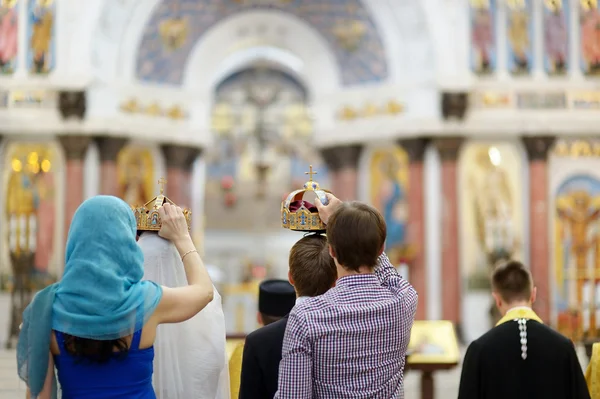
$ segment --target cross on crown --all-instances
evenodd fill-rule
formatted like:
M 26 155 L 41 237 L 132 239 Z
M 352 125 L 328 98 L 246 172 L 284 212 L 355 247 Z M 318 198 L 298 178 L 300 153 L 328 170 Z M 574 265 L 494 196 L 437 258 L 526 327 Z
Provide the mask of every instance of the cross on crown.
M 309 165 L 309 172 L 305 172 L 306 175 L 309 175 L 309 181 L 313 181 L 313 175 L 318 174 L 315 170 L 315 172 L 313 172 L 313 168 L 312 165 Z
M 160 194 L 164 194 L 164 187 L 167 182 L 167 180 L 162 177 L 158 180 L 158 184 L 162 187 L 160 187 Z

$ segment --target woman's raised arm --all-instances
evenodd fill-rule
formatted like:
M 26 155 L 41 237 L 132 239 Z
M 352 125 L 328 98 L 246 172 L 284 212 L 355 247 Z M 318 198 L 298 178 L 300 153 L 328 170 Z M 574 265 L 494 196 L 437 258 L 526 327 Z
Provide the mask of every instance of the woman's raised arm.
M 212 282 L 200 256 L 197 251 L 189 234 L 187 223 L 181 209 L 168 203 L 159 209 L 162 225 L 159 235 L 163 238 L 167 239 L 174 243 L 182 259 L 188 283 L 188 286 L 175 288 L 163 287 L 163 296 L 155 312 L 156 324 L 167 323 L 176 323 L 188 320 L 194 316 L 212 301 L 214 295 Z

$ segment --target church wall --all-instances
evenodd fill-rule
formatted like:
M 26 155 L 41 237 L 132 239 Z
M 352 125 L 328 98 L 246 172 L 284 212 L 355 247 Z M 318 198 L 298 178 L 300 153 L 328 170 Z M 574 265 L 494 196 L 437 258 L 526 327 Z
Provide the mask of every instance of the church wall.
M 83 185 L 84 199 L 90 198 L 99 194 L 100 186 L 100 156 L 98 146 L 93 141 L 89 146 L 84 161 L 84 176 Z

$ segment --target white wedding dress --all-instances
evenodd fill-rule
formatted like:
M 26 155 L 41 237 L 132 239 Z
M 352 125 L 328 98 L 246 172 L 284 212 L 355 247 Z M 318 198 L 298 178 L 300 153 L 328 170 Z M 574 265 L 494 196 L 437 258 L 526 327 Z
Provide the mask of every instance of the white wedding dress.
M 197 315 L 186 322 L 174 324 L 163 324 L 158 327 L 154 346 L 155 351 L 153 385 L 158 399 L 230 399 L 228 366 L 226 355 L 226 338 L 225 321 L 219 292 L 214 288 L 214 299 Z M 178 287 L 187 285 L 183 263 L 174 245 L 153 233 L 143 233 L 138 243 L 144 253 L 144 280 L 150 280 L 167 287 Z

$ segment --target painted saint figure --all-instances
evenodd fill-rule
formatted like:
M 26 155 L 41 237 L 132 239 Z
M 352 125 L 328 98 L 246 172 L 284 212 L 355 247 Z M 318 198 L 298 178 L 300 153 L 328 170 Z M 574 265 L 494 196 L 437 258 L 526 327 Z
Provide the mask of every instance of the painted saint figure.
M 584 73 L 591 75 L 600 74 L 600 13 L 596 6 L 589 4 L 590 9 L 586 11 L 582 10 L 581 34 L 582 48 L 582 57 Z
M 586 263 L 587 256 L 594 243 L 589 241 L 588 236 L 588 230 L 591 224 L 600 218 L 600 209 L 591 209 L 592 205 L 592 199 L 589 193 L 585 191 L 576 191 L 571 194 L 574 206 L 570 209 L 557 209 L 559 217 L 567 223 L 571 239 L 570 251 L 576 262 L 575 264 L 578 270 L 583 270 L 587 268 Z
M 37 1 L 31 12 L 30 21 L 32 25 L 32 31 L 31 35 L 30 48 L 32 52 L 32 72 L 36 74 L 44 74 L 49 72 L 53 61 L 51 52 L 52 52 L 53 31 L 54 23 L 54 14 L 52 8 L 52 4 L 53 0 L 37 0 Z
M 379 195 L 379 199 L 378 204 L 387 226 L 387 233 L 386 246 L 391 249 L 401 250 L 406 243 L 406 223 L 408 214 L 407 209 L 407 202 L 404 190 L 398 178 L 398 174 L 400 166 L 399 162 L 390 153 L 381 165 L 382 170 L 383 180 Z
M 16 4 L 16 0 L 3 0 L 0 4 L 0 72 L 4 74 L 9 74 L 14 73 L 18 48 L 18 16 Z
M 560 0 L 554 0 L 546 6 L 544 17 L 544 38 L 546 65 L 547 72 L 553 74 L 564 74 L 568 67 L 568 28 L 567 15 L 563 8 Z
M 529 16 L 525 10 L 518 10 L 520 11 L 515 11 L 510 14 L 510 21 L 508 31 L 509 42 L 512 52 L 512 58 L 513 65 L 512 72 L 517 74 L 528 73 L 530 68 L 528 57 L 530 51 L 529 28 Z
M 492 17 L 494 17 L 488 8 L 479 8 L 473 9 L 472 34 L 472 43 L 474 55 L 474 71 L 479 74 L 484 74 L 491 73 L 493 69 L 492 60 L 492 53 L 494 50 L 494 26 Z

